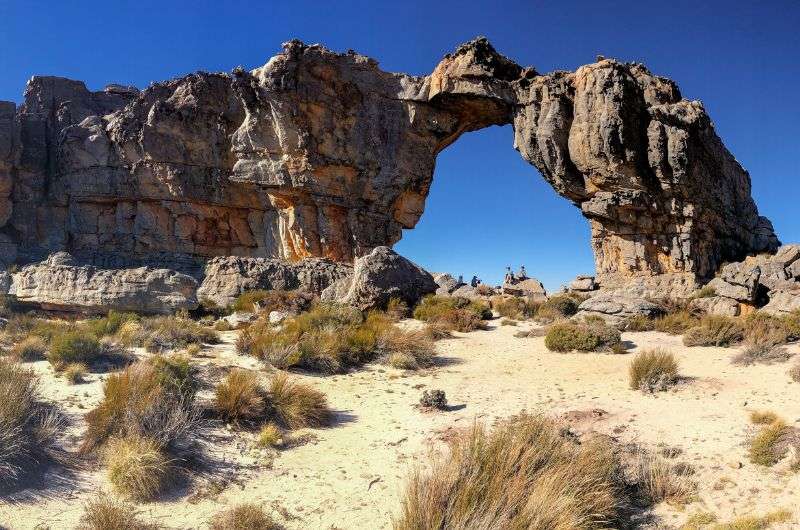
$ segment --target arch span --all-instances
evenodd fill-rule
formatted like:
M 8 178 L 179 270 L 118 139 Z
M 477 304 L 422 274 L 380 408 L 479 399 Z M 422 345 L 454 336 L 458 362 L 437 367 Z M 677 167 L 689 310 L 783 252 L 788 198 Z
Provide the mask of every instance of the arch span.
M 477 38 L 444 57 L 428 77 L 383 72 L 373 60 L 352 52 L 341 54 L 292 40 L 262 68 L 229 74 L 199 73 L 154 85 L 142 92 L 114 87 L 90 93 L 82 83 L 56 78 L 32 78 L 22 108 L 0 104 L 0 242 L 25 259 L 62 249 L 97 260 L 157 260 L 172 266 L 221 254 L 282 257 L 293 260 L 316 255 L 346 262 L 376 246 L 397 243 L 403 228 L 414 228 L 424 208 L 438 153 L 464 133 L 493 125 L 513 124 L 515 148 L 559 194 L 573 203 L 590 222 L 596 269 L 601 283 L 668 274 L 691 279 L 711 276 L 721 263 L 778 247 L 771 223 L 759 215 L 750 193 L 750 177 L 723 145 L 701 103 L 683 100 L 674 82 L 651 74 L 644 66 L 605 59 L 570 72 L 539 73 L 498 54 L 485 38 Z

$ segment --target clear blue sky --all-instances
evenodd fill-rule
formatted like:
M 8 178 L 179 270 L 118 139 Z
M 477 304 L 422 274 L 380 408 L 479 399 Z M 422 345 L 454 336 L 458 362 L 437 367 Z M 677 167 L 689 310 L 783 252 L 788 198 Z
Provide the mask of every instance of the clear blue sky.
M 482 2 L 458 1 L 395 2 L 215 1 L 169 2 L 61 1 L 45 2 L 0 0 L 0 100 L 20 101 L 26 80 L 33 74 L 50 74 L 82 79 L 94 90 L 112 82 L 139 86 L 198 70 L 229 71 L 239 64 L 249 69 L 263 64 L 290 38 L 322 43 L 338 52 L 351 48 L 378 59 L 385 70 L 427 75 L 444 54 L 477 35 L 487 35 L 501 53 L 544 72 L 556 69 L 572 69 L 593 61 L 597 54 L 645 63 L 655 73 L 676 79 L 685 98 L 703 100 L 727 146 L 752 175 L 755 198 L 761 212 L 771 218 L 783 242 L 800 241 L 800 218 L 797 214 L 800 191 L 800 4 L 799 0 L 623 1 Z M 551 289 L 593 268 L 586 223 L 575 208 L 555 194 L 513 149 L 511 128 L 491 128 L 466 135 L 440 155 L 425 214 L 415 230 L 407 231 L 397 250 L 431 270 L 478 275 L 490 282 L 500 281 L 505 265 L 524 264 Z

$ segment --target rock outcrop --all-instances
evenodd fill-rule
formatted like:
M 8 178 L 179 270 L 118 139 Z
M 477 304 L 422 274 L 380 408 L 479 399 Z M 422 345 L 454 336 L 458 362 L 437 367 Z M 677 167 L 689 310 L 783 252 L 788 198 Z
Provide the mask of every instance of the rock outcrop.
M 155 264 L 200 276 L 204 262 L 214 256 L 277 258 L 293 261 L 318 256 L 345 263 L 400 239 L 402 229 L 414 228 L 422 213 L 432 180 L 436 155 L 464 133 L 493 125 L 513 124 L 516 150 L 541 173 L 554 190 L 572 202 L 589 221 L 599 285 L 640 277 L 676 275 L 682 278 L 710 278 L 723 261 L 739 261 L 749 254 L 774 251 L 779 245 L 769 220 L 759 215 L 750 193 L 750 177 L 722 144 L 701 102 L 683 100 L 675 83 L 652 74 L 642 65 L 605 59 L 570 72 L 541 73 L 520 66 L 498 53 L 481 37 L 446 55 L 426 78 L 383 72 L 375 61 L 352 52 L 340 54 L 292 40 L 261 68 L 227 74 L 196 73 L 139 90 L 114 85 L 93 93 L 81 82 L 52 77 L 33 77 L 27 86 L 24 105 L 0 104 L 0 262 L 24 264 L 40 260 L 54 251 L 67 250 L 85 263 L 105 268 Z
M 310 258 L 294 263 L 276 259 L 229 257 L 218 257 L 210 260 L 206 266 L 202 283 L 197 292 L 198 300 L 209 301 L 220 307 L 226 307 L 233 303 L 239 295 L 246 291 L 255 290 L 292 290 L 299 289 L 319 296 L 325 288 L 340 279 L 353 275 L 353 267 L 347 264 L 333 262 L 326 259 Z
M 9 294 L 14 295 L 19 302 L 35 305 L 46 310 L 88 313 L 104 313 L 110 310 L 168 314 L 180 309 L 195 309 L 198 305 L 196 296 L 197 282 L 193 277 L 170 270 L 145 267 L 130 269 L 103 270 L 93 266 L 77 266 L 68 254 L 59 253 L 40 263 L 23 267 L 13 275 Z
M 540 281 L 533 278 L 524 278 L 526 279 L 516 280 L 509 282 L 505 282 L 502 286 L 502 293 L 513 296 L 520 296 L 527 297 L 534 300 L 543 301 L 547 299 L 547 293 L 543 285 Z
M 656 317 L 664 312 L 663 308 L 656 304 L 642 298 L 605 293 L 599 293 L 579 304 L 578 312 L 572 317 L 579 320 L 588 317 L 600 317 L 610 325 L 623 328 L 627 320 L 635 316 L 644 316 L 650 318 Z
M 353 276 L 335 283 L 322 292 L 322 299 L 350 305 L 362 310 L 377 308 L 385 308 L 391 298 L 401 299 L 411 307 L 417 304 L 424 295 L 435 292 L 438 287 L 431 274 L 387 247 L 377 247 L 368 254 L 355 260 Z

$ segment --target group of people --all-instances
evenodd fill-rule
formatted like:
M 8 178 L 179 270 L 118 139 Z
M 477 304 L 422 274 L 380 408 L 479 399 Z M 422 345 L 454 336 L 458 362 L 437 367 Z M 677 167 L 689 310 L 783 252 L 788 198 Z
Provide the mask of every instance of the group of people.
M 475 288 L 476 287 L 482 283 L 480 279 L 476 276 L 474 274 L 470 282 L 471 287 Z M 458 280 L 458 284 L 464 284 L 462 275 L 459 275 Z
M 521 265 L 519 270 L 515 275 L 510 266 L 507 266 L 506 271 L 504 278 L 504 284 L 512 284 L 516 282 L 528 279 L 527 273 L 524 265 Z

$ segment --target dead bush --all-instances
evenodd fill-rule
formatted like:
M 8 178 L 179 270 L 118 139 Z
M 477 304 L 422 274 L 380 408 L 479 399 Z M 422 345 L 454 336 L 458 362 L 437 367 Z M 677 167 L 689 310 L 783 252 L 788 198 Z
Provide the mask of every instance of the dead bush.
M 642 451 L 639 455 L 635 473 L 635 481 L 638 486 L 640 494 L 644 495 L 649 504 L 656 504 L 663 501 L 675 505 L 684 505 L 690 502 L 695 492 L 695 485 L 680 473 L 678 473 L 672 463 L 659 456 Z
M 247 291 L 238 296 L 233 305 L 234 311 L 240 311 L 253 312 L 258 311 L 267 314 L 272 311 L 285 311 L 291 313 L 299 313 L 310 308 L 314 298 L 312 294 L 297 290 L 288 291 L 282 290 L 254 290 L 252 291 Z
M 780 346 L 788 342 L 791 332 L 784 319 L 772 316 L 759 312 L 755 312 L 743 319 L 743 347 L 741 353 L 733 358 L 734 363 L 748 365 L 757 363 L 768 364 L 787 361 L 792 355 Z
M 654 320 L 642 314 L 638 314 L 626 320 L 624 327 L 626 331 L 636 332 L 651 331 L 655 329 L 655 324 Z

